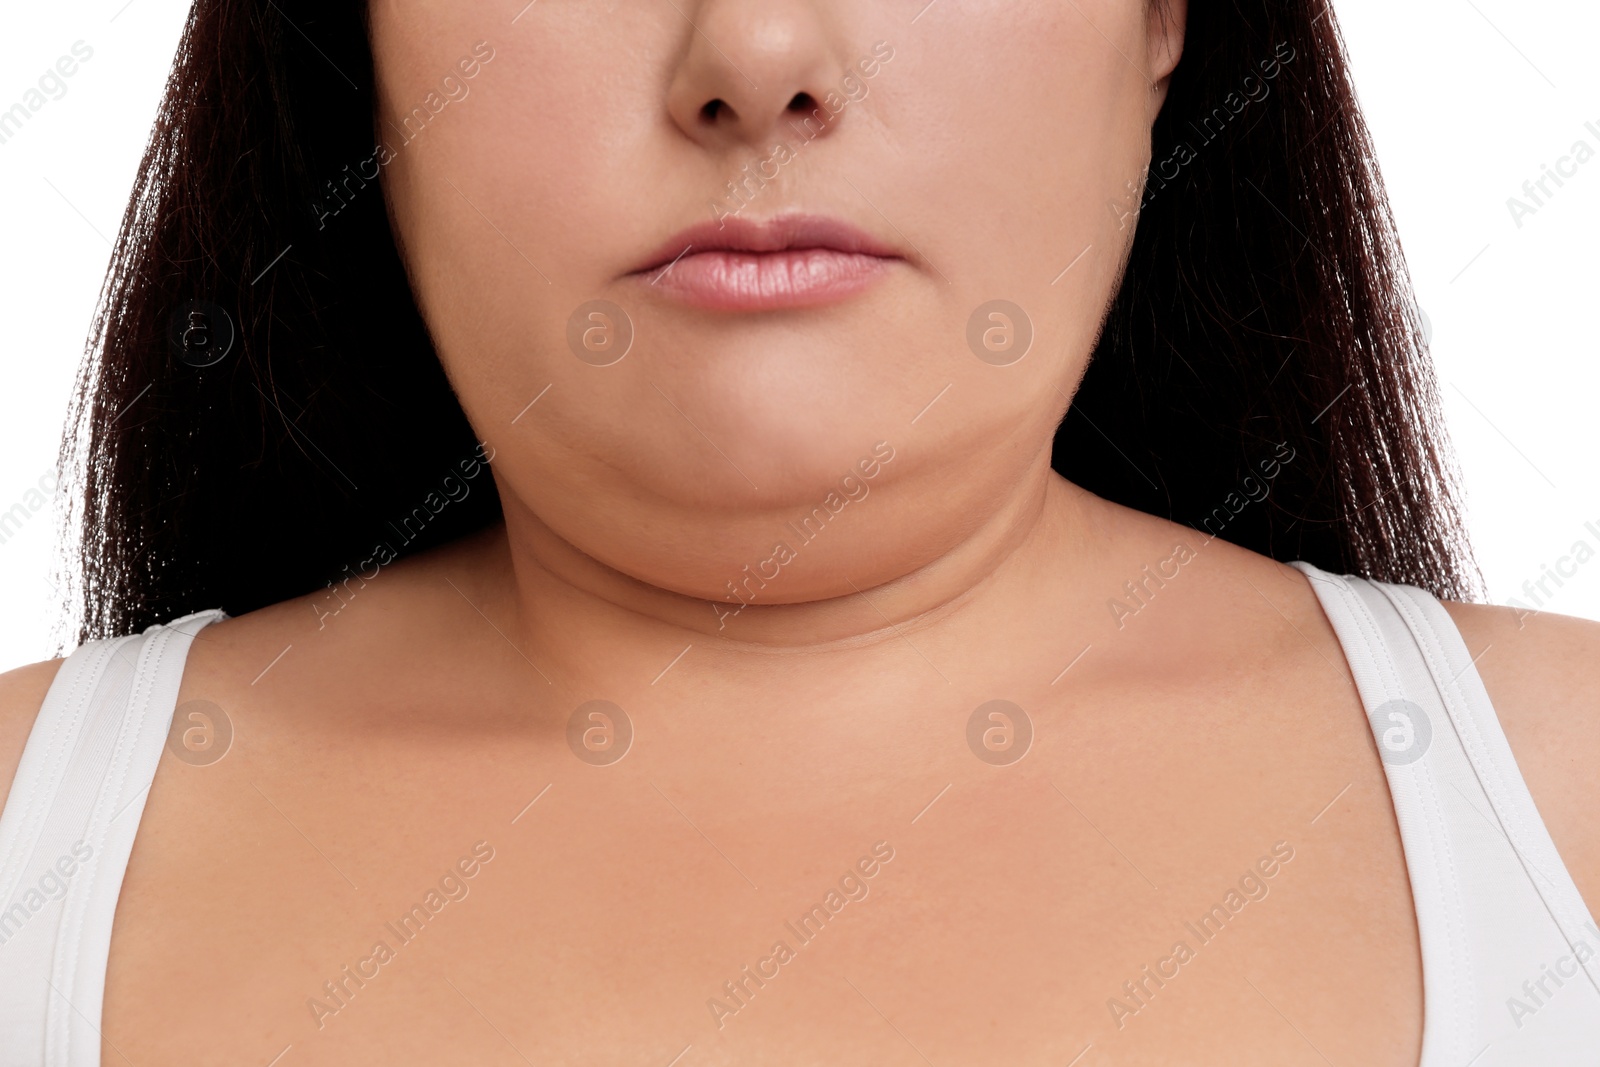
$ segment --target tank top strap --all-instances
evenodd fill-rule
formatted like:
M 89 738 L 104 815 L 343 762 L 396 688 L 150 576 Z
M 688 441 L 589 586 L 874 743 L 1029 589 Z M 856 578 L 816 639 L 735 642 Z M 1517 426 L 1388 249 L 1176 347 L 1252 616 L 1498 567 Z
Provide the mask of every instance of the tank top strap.
M 1600 933 L 1552 841 L 1524 782 L 1472 657 L 1450 615 L 1433 595 L 1417 588 L 1335 575 L 1300 562 L 1346 654 L 1384 768 L 1403 845 L 1412 890 L 1423 963 L 1425 1005 L 1423 1065 L 1564 1062 L 1578 1040 L 1600 1040 Z
M 102 1000 L 113 918 L 132 845 L 171 724 L 185 660 L 195 633 L 226 614 L 210 609 L 134 635 L 87 643 L 70 654 L 59 668 L 31 730 L 0 820 L 0 1045 L 3 1062 L 58 1067 L 96 1067 L 100 1062 Z

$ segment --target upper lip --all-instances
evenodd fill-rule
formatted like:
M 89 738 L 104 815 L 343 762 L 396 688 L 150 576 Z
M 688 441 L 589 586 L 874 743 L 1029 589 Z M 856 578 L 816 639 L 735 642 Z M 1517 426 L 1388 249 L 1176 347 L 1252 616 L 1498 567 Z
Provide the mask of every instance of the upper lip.
M 852 224 L 830 217 L 792 214 L 759 221 L 735 217 L 697 224 L 679 232 L 657 247 L 632 273 L 638 273 L 663 268 L 690 253 L 725 251 L 765 253 L 799 249 L 825 249 L 899 259 L 899 252 Z

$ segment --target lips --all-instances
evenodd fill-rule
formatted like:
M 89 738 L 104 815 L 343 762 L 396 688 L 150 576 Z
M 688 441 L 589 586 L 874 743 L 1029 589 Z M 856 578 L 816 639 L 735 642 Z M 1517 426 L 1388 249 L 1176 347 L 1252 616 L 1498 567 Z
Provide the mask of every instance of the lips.
M 701 224 L 676 234 L 647 257 L 629 276 L 670 298 L 710 310 L 755 311 L 819 306 L 840 301 L 868 288 L 902 257 L 894 249 L 849 223 L 827 217 L 791 215 L 758 222 L 735 218 Z

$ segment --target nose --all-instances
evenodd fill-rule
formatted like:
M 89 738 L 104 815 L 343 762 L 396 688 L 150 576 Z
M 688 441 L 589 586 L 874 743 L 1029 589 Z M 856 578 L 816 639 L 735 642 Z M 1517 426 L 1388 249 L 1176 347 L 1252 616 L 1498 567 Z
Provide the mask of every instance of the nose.
M 839 85 L 844 69 L 830 41 L 824 20 L 812 0 L 706 0 L 698 4 L 676 4 L 689 26 L 689 44 L 675 72 L 668 94 L 668 109 L 675 124 L 692 140 L 711 150 L 740 146 L 769 149 L 787 119 L 804 128 L 808 139 L 831 131 L 844 116 L 834 116 L 821 102 Z

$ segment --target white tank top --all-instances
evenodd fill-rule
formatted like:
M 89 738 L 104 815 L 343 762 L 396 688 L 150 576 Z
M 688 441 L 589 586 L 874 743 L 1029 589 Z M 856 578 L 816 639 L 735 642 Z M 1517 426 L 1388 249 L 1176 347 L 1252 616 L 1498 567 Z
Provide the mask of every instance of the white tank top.
M 1432 596 L 1417 589 L 1331 575 L 1301 562 L 1344 649 L 1383 760 L 1409 872 L 1422 954 L 1426 1018 L 1420 1067 L 1557 1067 L 1600 1062 L 1600 934 L 1534 807 L 1472 660 L 1448 614 Z M 113 916 L 134 838 L 171 724 L 185 657 L 195 631 L 226 615 L 208 610 L 129 637 L 86 644 L 64 661 L 33 726 L 0 823 L 0 1067 L 99 1067 L 101 1011 Z

